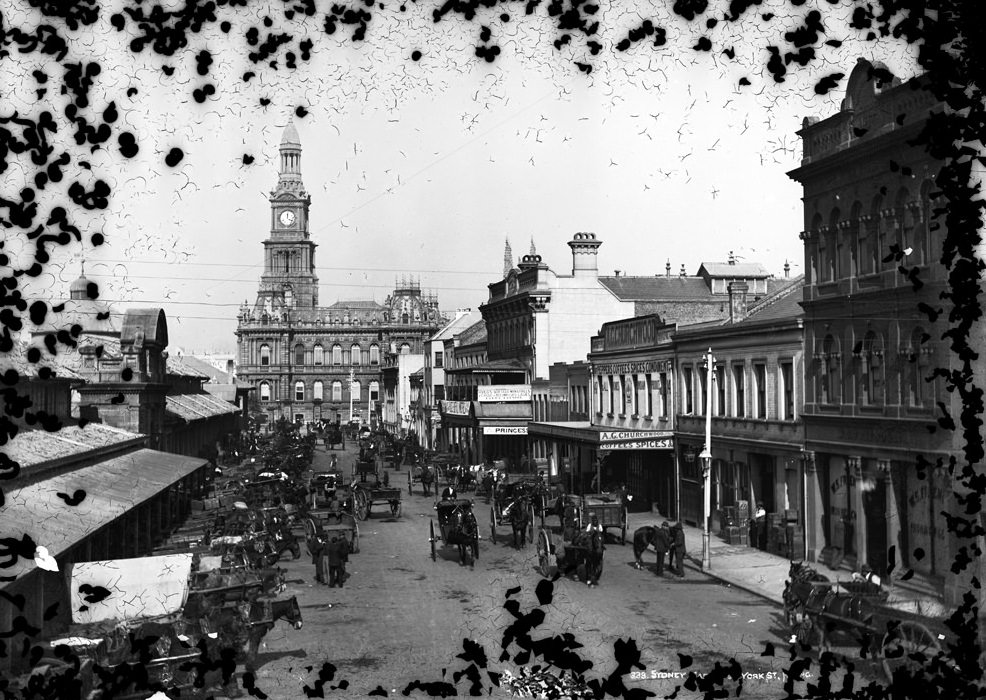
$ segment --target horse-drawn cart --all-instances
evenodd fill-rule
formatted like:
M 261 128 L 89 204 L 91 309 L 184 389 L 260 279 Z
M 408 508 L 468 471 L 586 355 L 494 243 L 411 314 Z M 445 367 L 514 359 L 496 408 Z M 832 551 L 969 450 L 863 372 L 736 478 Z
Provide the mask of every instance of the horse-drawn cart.
M 618 528 L 620 532 L 620 545 L 625 544 L 628 518 L 628 508 L 622 494 L 616 493 L 603 493 L 599 494 L 588 494 L 582 497 L 581 522 L 588 522 L 593 515 L 597 515 L 599 523 L 605 532 L 610 528 Z
M 496 542 L 496 528 L 505 523 L 517 525 L 517 517 L 515 513 L 512 518 L 512 512 L 519 504 L 527 510 L 527 538 L 533 542 L 534 538 L 534 519 L 536 514 L 543 513 L 543 500 L 540 493 L 541 485 L 532 475 L 524 475 L 505 475 L 503 479 L 494 486 L 491 501 L 490 515 L 491 529 L 491 541 Z
M 603 551 L 602 532 L 580 532 L 575 535 L 571 542 L 557 541 L 549 529 L 542 527 L 538 531 L 537 544 L 538 568 L 543 577 L 552 578 L 559 573 L 565 575 L 573 573 L 580 579 L 584 578 L 590 586 L 597 585 L 603 569 Z
M 797 641 L 807 645 L 817 636 L 821 647 L 827 647 L 830 635 L 851 636 L 853 646 L 859 646 L 861 636 L 869 639 L 870 650 L 875 658 L 879 658 L 886 677 L 892 681 L 895 672 L 902 668 L 918 669 L 944 648 L 942 642 L 949 633 L 944 621 L 900 609 L 889 601 L 888 591 L 867 580 L 832 581 L 805 565 L 792 563 L 788 581 L 783 594 L 785 616 Z
M 338 512 L 322 517 L 316 514 L 309 514 L 305 520 L 305 530 L 306 544 L 309 555 L 313 555 L 316 548 L 316 542 L 324 543 L 334 536 L 341 535 L 349 544 L 349 548 L 352 553 L 359 553 L 359 529 L 357 519 L 352 513 Z
M 443 500 L 434 505 L 438 522 L 438 537 L 436 537 L 435 521 L 430 519 L 430 534 L 431 556 L 434 562 L 437 558 L 437 543 L 440 539 L 443 545 L 455 545 L 459 548 L 460 564 L 473 564 L 478 558 L 479 551 L 478 544 L 479 538 L 478 525 L 473 510 L 473 503 L 471 499 Z

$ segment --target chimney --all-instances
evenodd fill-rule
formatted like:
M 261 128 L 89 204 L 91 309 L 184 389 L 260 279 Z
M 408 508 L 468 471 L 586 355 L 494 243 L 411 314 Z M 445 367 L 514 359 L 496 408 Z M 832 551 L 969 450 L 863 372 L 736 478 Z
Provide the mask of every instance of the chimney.
M 790 268 L 790 266 L 789 261 L 785 260 L 784 267 L 783 266 L 784 276 L 785 278 L 789 278 Z
M 733 251 L 729 251 L 728 258 L 728 264 L 731 265 L 735 265 L 736 260 Z
M 686 277 L 686 271 L 685 266 L 686 265 L 682 264 L 680 270 L 679 276 L 682 278 Z
M 572 240 L 567 243 L 572 250 L 573 262 L 572 273 L 573 277 L 598 277 L 597 263 L 597 251 L 602 242 L 596 238 L 596 234 L 589 232 L 579 232 L 574 235 Z
M 670 278 L 671 272 L 671 268 L 672 268 L 669 258 L 666 263 L 666 278 Z
M 615 271 L 615 277 L 619 278 L 621 270 L 617 269 Z
M 748 286 L 746 282 L 739 281 L 728 284 L 728 290 L 730 305 L 730 322 L 735 323 L 741 320 L 746 316 L 747 310 L 747 296 Z

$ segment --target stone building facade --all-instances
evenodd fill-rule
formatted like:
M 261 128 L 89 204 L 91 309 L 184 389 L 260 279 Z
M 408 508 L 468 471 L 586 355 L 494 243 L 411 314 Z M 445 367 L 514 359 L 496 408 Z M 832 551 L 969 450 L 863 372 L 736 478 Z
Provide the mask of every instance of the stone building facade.
M 445 323 L 435 295 L 422 292 L 419 280 L 401 279 L 382 303 L 374 300 L 339 301 L 326 306 L 319 306 L 319 287 L 315 264 L 316 243 L 311 235 L 309 215 L 311 200 L 302 183 L 300 138 L 293 124 L 285 129 L 280 146 L 280 167 L 278 183 L 270 195 L 270 234 L 264 242 L 264 269 L 253 305 L 245 301 L 239 310 L 237 331 L 237 378 L 256 387 L 254 409 L 269 421 L 284 417 L 296 421 L 371 421 L 372 407 L 382 399 L 381 370 L 385 353 L 422 354 L 425 341 Z
M 803 153 L 802 165 L 788 174 L 804 187 L 805 351 L 809 378 L 805 388 L 804 418 L 808 468 L 809 559 L 840 559 L 856 569 L 866 564 L 880 573 L 897 575 L 911 569 L 952 602 L 968 588 L 968 572 L 958 576 L 950 570 L 959 543 L 947 530 L 943 513 L 955 512 L 954 483 L 947 468 L 951 457 L 963 461 L 959 435 L 936 426 L 940 405 L 957 414 L 957 399 L 933 373 L 936 368 L 958 369 L 949 351 L 947 318 L 930 319 L 918 306 L 940 307 L 939 294 L 946 288 L 948 271 L 940 262 L 945 223 L 936 220 L 936 210 L 946 204 L 936 196 L 935 179 L 941 164 L 922 148 L 911 143 L 933 112 L 943 109 L 917 78 L 904 84 L 884 79 L 886 68 L 860 59 L 849 79 L 839 113 L 823 120 L 807 118 L 802 129 Z

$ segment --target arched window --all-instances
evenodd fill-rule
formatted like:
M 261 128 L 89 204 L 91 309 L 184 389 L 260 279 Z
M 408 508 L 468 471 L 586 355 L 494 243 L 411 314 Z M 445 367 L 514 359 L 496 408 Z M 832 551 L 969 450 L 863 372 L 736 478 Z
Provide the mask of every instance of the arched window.
M 322 344 L 316 344 L 313 349 L 313 364 L 319 366 L 324 365 L 324 352 Z
M 374 402 L 379 401 L 379 384 L 376 380 L 369 383 L 369 401 Z
M 838 225 L 840 217 L 840 211 L 836 208 L 830 213 L 829 225 L 825 233 L 826 243 L 826 248 L 828 251 L 827 267 L 822 271 L 825 279 L 831 281 L 837 280 L 841 271 L 839 269 L 839 259 L 840 251 L 838 245 Z
M 294 397 L 296 401 L 304 401 L 305 397 L 305 387 L 304 382 L 298 380 L 295 384 L 295 395 Z
M 332 401 L 337 402 L 342 401 L 342 382 L 338 381 L 333 381 L 332 386 Z
M 361 382 L 358 380 L 354 380 L 351 385 L 351 395 L 354 402 L 359 403 L 361 399 Z
M 318 401 L 323 401 L 323 385 L 322 381 L 315 381 L 313 385 L 313 400 Z
M 409 344 L 405 343 L 400 346 L 400 354 L 402 355 L 406 355 L 410 354 L 411 348 Z
M 911 407 L 921 407 L 929 403 L 931 392 L 926 387 L 927 368 L 929 363 L 930 348 L 925 348 L 924 343 L 930 338 L 922 328 L 915 328 L 911 335 L 906 354 L 907 367 L 906 367 L 908 403 Z
M 260 364 L 263 366 L 269 366 L 271 363 L 271 349 L 268 344 L 264 344 L 260 346 Z
M 856 200 L 852 206 L 850 216 L 848 234 L 848 242 L 851 247 L 851 261 L 845 271 L 851 275 L 858 276 L 865 273 L 864 267 L 868 254 L 867 242 L 864 223 L 862 219 L 862 204 Z
M 375 365 L 379 364 L 380 358 L 380 350 L 378 344 L 371 344 L 369 351 L 369 360 L 371 365 Z
M 870 242 L 870 258 L 868 268 L 868 272 L 874 273 L 880 271 L 881 261 L 884 254 L 882 249 L 883 241 L 883 222 L 881 213 L 883 206 L 883 199 L 881 195 L 877 195 L 872 202 L 870 212 L 870 220 L 867 227 L 867 236 Z
M 403 313 L 401 317 L 403 325 L 404 324 L 408 324 L 410 319 L 409 314 L 405 312 L 406 313 Z
M 864 337 L 861 347 L 860 358 L 860 400 L 863 405 L 881 405 L 884 400 L 884 377 L 883 344 L 875 332 L 869 330 Z
M 294 358 L 295 364 L 300 365 L 304 364 L 305 355 L 305 351 L 304 347 L 301 343 L 297 343 L 294 349 Z
M 356 365 L 361 365 L 361 349 L 358 344 L 354 344 L 351 348 L 351 364 Z
M 260 401 L 262 402 L 266 402 L 270 401 L 271 397 L 271 388 L 268 382 L 264 381 L 259 385 Z
M 342 349 L 339 344 L 335 344 L 332 348 L 332 361 L 333 365 L 342 365 Z
M 817 398 L 819 403 L 826 404 L 838 404 L 840 380 L 838 370 L 840 355 L 838 344 L 833 335 L 826 335 L 822 344 L 822 353 L 820 358 L 821 370 L 818 374 L 819 388 Z

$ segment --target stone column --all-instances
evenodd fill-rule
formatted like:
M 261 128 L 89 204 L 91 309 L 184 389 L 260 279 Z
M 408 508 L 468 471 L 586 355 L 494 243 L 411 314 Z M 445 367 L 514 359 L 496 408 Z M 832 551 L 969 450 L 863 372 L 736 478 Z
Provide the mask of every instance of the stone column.
M 878 460 L 878 468 L 879 476 L 883 482 L 885 493 L 886 530 L 888 547 L 888 562 L 890 561 L 889 556 L 890 547 L 893 547 L 894 555 L 892 562 L 894 571 L 900 571 L 902 559 L 900 548 L 900 521 L 894 494 L 892 464 L 891 460 Z
M 856 555 L 855 568 L 858 568 L 867 561 L 866 526 L 865 512 L 863 507 L 861 485 L 862 478 L 861 457 L 852 456 L 848 457 L 849 477 L 847 485 L 847 503 L 849 523 L 853 530 L 853 539 Z
M 815 451 L 804 451 L 802 455 L 803 468 L 805 473 L 803 498 L 804 502 L 804 532 L 808 553 L 808 560 L 812 562 L 818 562 L 821 551 L 825 546 L 824 519 L 824 504 L 820 485 L 818 480 L 816 456 Z

